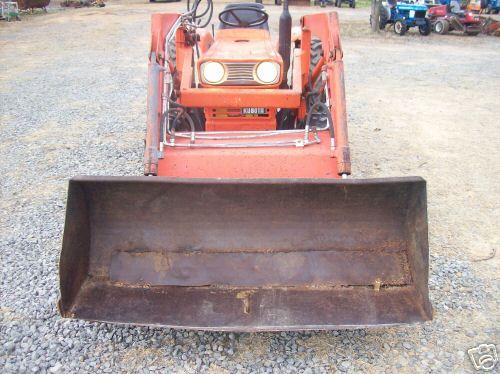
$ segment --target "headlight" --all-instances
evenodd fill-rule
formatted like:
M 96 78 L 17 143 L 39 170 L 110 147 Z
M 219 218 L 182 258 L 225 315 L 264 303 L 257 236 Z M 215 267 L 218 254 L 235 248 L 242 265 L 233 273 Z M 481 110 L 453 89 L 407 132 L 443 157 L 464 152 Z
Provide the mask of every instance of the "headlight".
M 202 64 L 201 67 L 202 78 L 206 83 L 213 84 L 218 84 L 224 79 L 225 75 L 225 70 L 224 65 L 218 62 L 209 61 Z
M 256 69 L 255 73 L 257 78 L 261 83 L 266 84 L 276 83 L 278 81 L 280 74 L 280 67 L 278 63 L 266 61 L 259 64 Z

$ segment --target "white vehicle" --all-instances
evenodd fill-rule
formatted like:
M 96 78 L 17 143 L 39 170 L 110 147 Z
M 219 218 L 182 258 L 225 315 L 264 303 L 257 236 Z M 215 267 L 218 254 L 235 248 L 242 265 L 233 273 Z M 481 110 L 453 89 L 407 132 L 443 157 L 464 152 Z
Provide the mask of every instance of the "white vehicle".
M 4 19 L 8 21 L 12 20 L 10 19 L 20 20 L 19 13 L 19 11 L 17 2 L 7 1 L 0 1 L 0 19 Z

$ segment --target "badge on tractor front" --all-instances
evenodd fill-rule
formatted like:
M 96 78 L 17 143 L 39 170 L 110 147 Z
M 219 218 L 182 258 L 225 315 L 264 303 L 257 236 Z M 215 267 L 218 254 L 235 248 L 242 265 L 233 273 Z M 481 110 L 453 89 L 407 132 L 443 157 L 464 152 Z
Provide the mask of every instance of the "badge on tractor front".
M 241 108 L 241 114 L 244 115 L 252 116 L 257 115 L 265 115 L 267 112 L 266 108 Z

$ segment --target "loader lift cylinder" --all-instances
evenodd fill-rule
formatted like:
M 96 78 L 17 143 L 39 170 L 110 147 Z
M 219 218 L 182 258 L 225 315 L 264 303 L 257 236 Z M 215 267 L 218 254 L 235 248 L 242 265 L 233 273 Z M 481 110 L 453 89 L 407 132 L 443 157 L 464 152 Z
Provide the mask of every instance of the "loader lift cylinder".
M 159 126 L 159 116 L 158 112 L 159 96 L 160 68 L 159 64 L 156 61 L 156 55 L 153 51 L 151 55 L 148 67 L 148 90 L 147 113 L 147 125 L 148 129 L 145 141 L 144 171 L 144 175 L 157 175 L 158 163 Z
M 283 81 L 280 88 L 288 88 L 288 78 L 287 80 L 289 65 L 290 67 L 291 40 L 291 36 L 292 20 L 291 15 L 288 8 L 288 0 L 283 0 L 283 10 L 279 22 L 279 42 L 278 51 L 281 56 L 283 60 Z

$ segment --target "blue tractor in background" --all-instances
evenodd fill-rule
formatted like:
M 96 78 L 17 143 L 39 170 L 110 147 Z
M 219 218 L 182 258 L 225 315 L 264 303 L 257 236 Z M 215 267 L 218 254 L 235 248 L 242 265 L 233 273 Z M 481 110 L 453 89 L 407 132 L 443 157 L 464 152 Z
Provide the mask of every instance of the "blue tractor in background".
M 499 14 L 500 10 L 500 0 L 488 0 L 487 2 L 486 9 L 486 13 L 489 14 Z
M 395 0 L 388 0 L 381 3 L 379 11 L 378 23 L 381 30 L 385 28 L 387 24 L 393 25 L 394 31 L 397 34 L 402 36 L 412 27 L 418 27 L 420 34 L 425 36 L 429 35 L 432 29 L 431 23 L 426 17 L 427 5 L 421 4 L 417 4 L 406 2 L 398 2 Z M 370 15 L 370 24 L 373 22 L 374 16 Z

